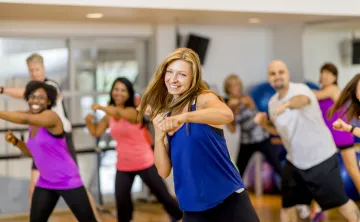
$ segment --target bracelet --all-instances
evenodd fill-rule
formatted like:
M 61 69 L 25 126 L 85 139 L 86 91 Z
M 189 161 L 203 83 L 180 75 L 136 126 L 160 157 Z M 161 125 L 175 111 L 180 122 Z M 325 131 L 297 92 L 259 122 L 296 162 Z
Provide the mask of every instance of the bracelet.
M 0 87 L 0 94 L 3 94 L 4 90 L 4 87 Z
M 352 133 L 353 133 L 354 130 L 356 126 L 352 125 L 352 126 L 349 132 Z

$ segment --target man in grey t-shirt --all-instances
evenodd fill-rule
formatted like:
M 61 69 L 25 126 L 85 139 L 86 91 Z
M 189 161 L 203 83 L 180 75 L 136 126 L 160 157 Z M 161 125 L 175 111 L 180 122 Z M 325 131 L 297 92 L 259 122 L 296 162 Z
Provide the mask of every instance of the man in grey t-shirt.
M 273 135 L 279 135 L 288 153 L 286 158 L 287 160 L 284 168 L 281 189 L 282 199 L 281 222 L 290 222 L 297 221 L 296 210 L 295 206 L 303 204 L 309 205 L 313 199 L 319 204 L 323 211 L 333 208 L 339 208 L 340 212 L 348 221 L 355 222 L 360 222 L 360 217 L 359 210 L 353 201 L 346 196 L 343 183 L 340 174 L 340 168 L 336 153 L 336 147 L 330 132 L 325 123 L 322 117 L 321 111 L 316 98 L 310 89 L 304 84 L 294 83 L 290 82 L 290 78 L 287 66 L 284 62 L 276 60 L 271 62 L 268 67 L 268 80 L 271 86 L 276 90 L 276 94 L 272 96 L 268 104 L 270 119 L 269 121 L 266 113 L 258 113 L 254 120 L 266 130 Z

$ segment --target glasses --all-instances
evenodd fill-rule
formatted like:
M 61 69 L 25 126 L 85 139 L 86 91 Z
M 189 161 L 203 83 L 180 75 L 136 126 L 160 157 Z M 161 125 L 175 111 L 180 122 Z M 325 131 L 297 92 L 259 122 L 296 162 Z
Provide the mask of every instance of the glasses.
M 36 100 L 34 99 L 41 100 L 45 100 L 48 98 L 44 96 L 31 94 L 29 97 L 29 100 Z

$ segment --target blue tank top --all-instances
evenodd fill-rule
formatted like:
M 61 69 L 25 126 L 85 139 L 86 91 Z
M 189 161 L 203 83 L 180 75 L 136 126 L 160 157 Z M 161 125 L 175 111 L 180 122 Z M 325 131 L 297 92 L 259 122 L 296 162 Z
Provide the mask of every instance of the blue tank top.
M 185 211 L 190 211 L 194 212 L 207 210 L 216 206 L 234 192 L 244 187 L 241 177 L 235 166 L 231 161 L 223 131 L 222 129 L 215 128 L 206 124 L 190 123 L 185 124 L 172 136 L 167 135 L 169 145 L 169 149 L 173 170 L 175 192 L 179 202 L 180 208 Z M 191 111 L 196 110 L 196 102 L 191 106 Z

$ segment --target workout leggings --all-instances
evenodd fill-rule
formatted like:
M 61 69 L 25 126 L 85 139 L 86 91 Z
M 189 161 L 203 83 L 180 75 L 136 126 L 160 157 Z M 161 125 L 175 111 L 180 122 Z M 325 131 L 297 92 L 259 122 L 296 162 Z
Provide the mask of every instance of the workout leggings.
M 155 166 L 154 165 L 149 168 L 139 171 L 126 172 L 122 171 L 117 171 L 116 175 L 115 186 L 115 194 L 116 198 L 118 222 L 127 222 L 131 221 L 133 212 L 133 206 L 131 198 L 131 190 L 135 175 L 139 175 L 144 183 L 148 186 L 150 190 L 163 205 L 165 209 L 168 213 L 173 219 L 180 220 L 183 216 L 183 212 L 181 211 L 177 202 L 169 193 L 167 188 L 164 182 L 160 176 L 159 176 Z
M 219 204 L 213 208 L 204 211 L 198 212 L 189 212 L 185 211 L 184 216 L 183 222 L 260 222 L 259 218 L 252 204 L 247 191 L 246 190 L 238 194 L 236 191 Z
M 270 139 L 267 139 L 263 141 L 258 143 L 248 144 L 242 144 L 240 145 L 240 149 L 237 160 L 237 164 L 236 164 L 239 170 L 241 176 L 243 176 L 245 170 L 251 157 L 252 157 L 253 153 L 257 151 L 261 152 L 269 163 L 277 173 L 281 176 L 282 176 L 282 168 L 280 160 L 279 152 L 275 149 L 273 147 Z
M 36 187 L 33 194 L 30 213 L 30 222 L 47 222 L 56 205 L 58 201 L 59 197 L 62 197 L 65 201 L 79 222 L 95 222 L 97 221 L 92 210 L 85 188 L 83 186 L 78 188 L 66 190 L 57 190 L 47 189 Z

